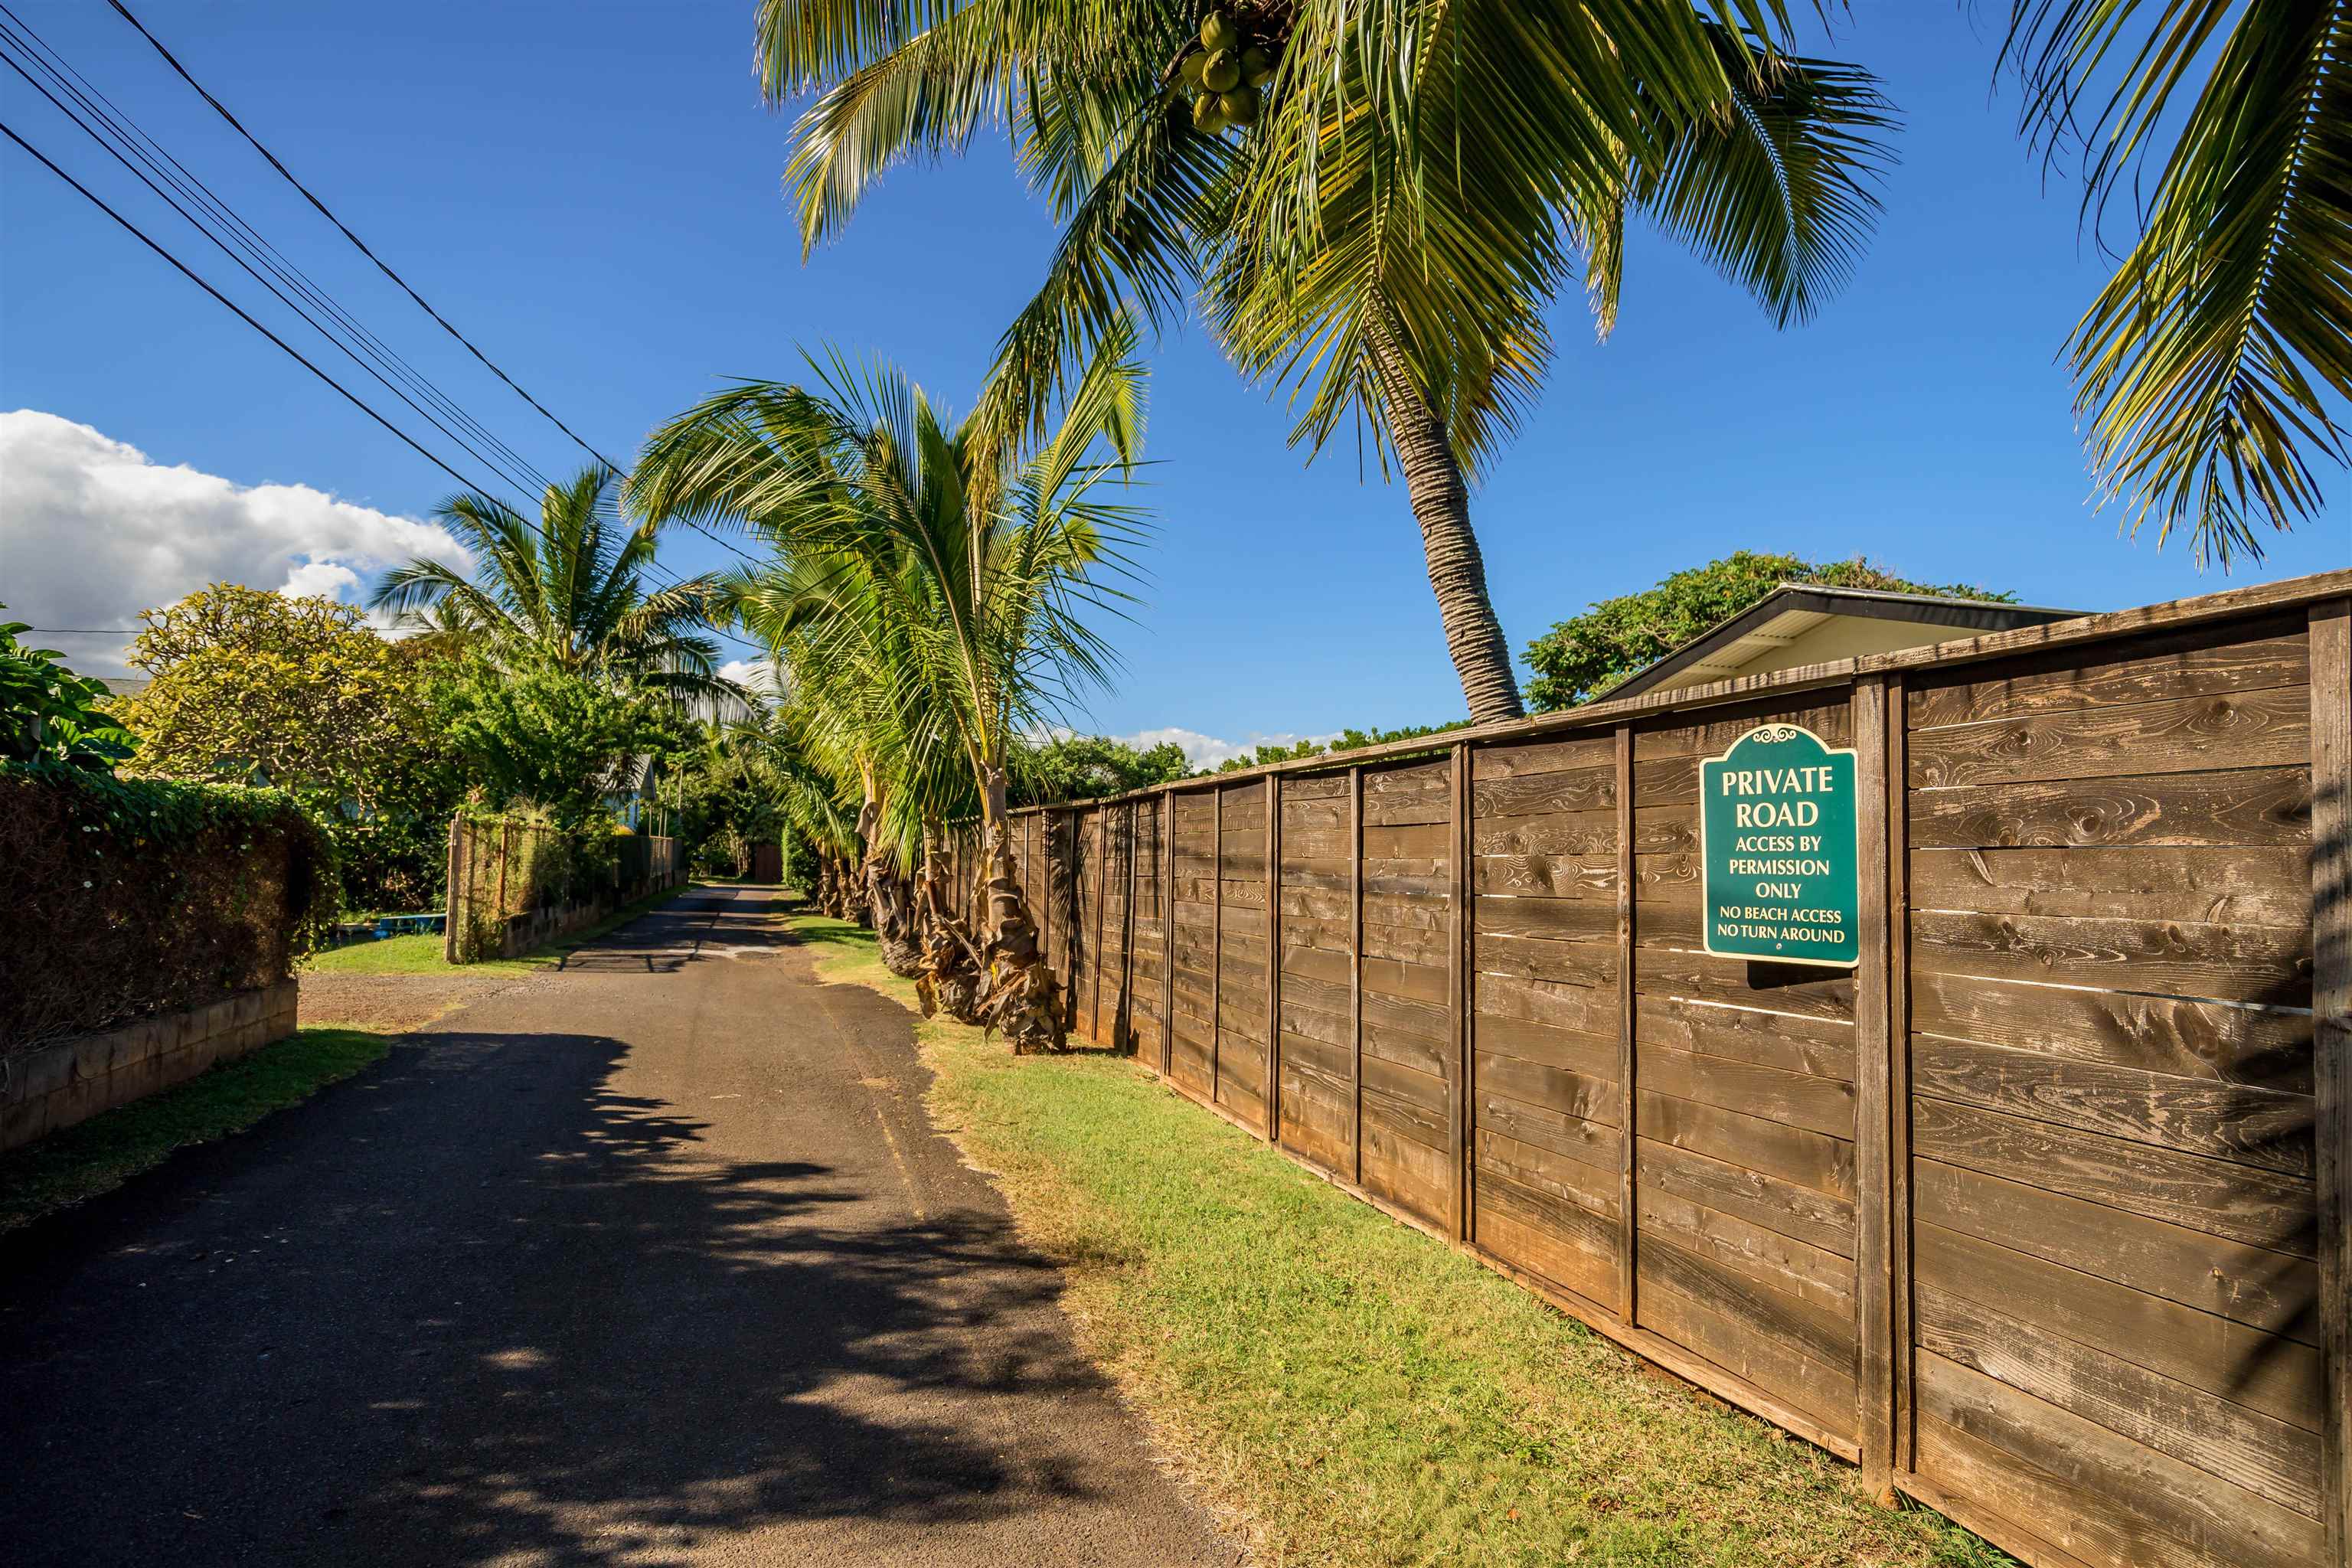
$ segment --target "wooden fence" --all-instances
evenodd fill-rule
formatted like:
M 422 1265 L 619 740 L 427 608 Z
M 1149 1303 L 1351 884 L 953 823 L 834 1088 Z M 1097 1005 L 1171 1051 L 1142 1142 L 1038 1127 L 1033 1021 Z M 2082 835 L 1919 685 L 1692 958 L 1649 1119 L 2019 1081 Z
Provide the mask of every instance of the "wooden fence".
M 458 816 L 451 820 L 447 850 L 447 894 L 444 937 L 444 958 L 454 964 L 519 954 L 600 921 L 625 904 L 682 883 L 687 876 L 679 839 L 662 836 L 568 833 L 551 826 L 506 820 L 475 822 Z
M 1449 1239 L 1642 1355 L 1864 1468 L 1868 1484 L 1916 1496 L 2042 1567 L 2297 1568 L 2346 1563 L 2347 1031 L 2352 995 L 2347 573 L 1653 697 L 1016 817 L 1017 857 L 1082 1036 L 1137 1053 L 1173 1087 L 1392 1215 Z M 1696 763 L 1765 721 L 1794 721 L 1858 753 L 1863 956 L 1850 972 L 1710 956 L 1700 949 Z

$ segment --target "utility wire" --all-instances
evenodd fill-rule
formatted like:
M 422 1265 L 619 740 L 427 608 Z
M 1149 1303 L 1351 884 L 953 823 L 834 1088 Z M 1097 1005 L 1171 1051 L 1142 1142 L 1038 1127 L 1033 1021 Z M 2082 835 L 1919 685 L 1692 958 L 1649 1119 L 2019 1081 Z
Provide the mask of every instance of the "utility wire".
M 141 243 L 411 449 L 469 490 L 489 495 L 490 489 L 449 464 L 357 395 L 225 294 L 37 148 L 5 121 L 0 121 L 0 132 Z M 713 626 L 714 635 L 766 656 L 770 649 Z M 525 527 L 545 542 L 546 532 L 518 508 L 511 509 Z M 648 573 L 660 571 L 658 563 L 648 563 Z M 678 580 L 672 576 L 667 585 L 677 585 Z
M 356 248 L 473 356 L 584 451 L 616 474 L 628 471 L 585 441 L 478 349 L 379 256 L 306 185 L 221 100 L 212 94 L 121 0 L 108 0 L 111 7 L 148 42 L 163 60 Z M 688 526 L 744 561 L 757 566 L 761 561 L 696 520 L 686 519 Z
M 109 0 L 113 9 L 139 32 L 177 75 L 192 88 L 324 217 L 387 277 L 478 360 L 579 447 L 615 473 L 627 471 L 598 451 L 531 395 L 452 325 L 403 278 L 388 266 L 226 108 L 188 71 L 163 44 L 152 35 L 121 0 Z
M 250 264 L 96 130 L 35 78 L 5 47 L 0 47 L 0 58 L 56 108 L 146 185 L 239 268 L 322 336 L 332 346 L 449 439 L 507 482 L 528 493 L 533 487 L 530 481 L 502 467 L 394 384 L 312 313 Z M 0 39 L 23 49 L 13 30 L 0 23 Z
M 277 277 L 332 318 L 373 359 L 447 415 L 503 459 L 504 472 L 530 476 L 530 488 L 545 489 L 548 477 L 477 419 L 336 301 L 241 216 L 5 4 L 0 2 L 0 37 L 8 37 L 8 23 L 23 37 L 9 39 L 90 118 L 98 121 L 133 155 L 222 227 L 245 250 Z

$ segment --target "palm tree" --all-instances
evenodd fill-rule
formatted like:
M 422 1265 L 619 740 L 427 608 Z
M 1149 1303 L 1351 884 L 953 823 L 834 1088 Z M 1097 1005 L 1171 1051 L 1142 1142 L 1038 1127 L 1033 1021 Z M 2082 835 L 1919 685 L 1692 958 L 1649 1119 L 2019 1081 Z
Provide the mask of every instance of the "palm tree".
M 780 566 L 765 578 L 772 614 L 744 622 L 777 641 L 797 686 L 871 769 L 859 826 L 867 842 L 928 838 L 961 797 L 982 821 L 990 919 L 971 953 L 987 979 L 976 1013 L 1023 1049 L 1061 1046 L 1066 1036 L 1065 998 L 1043 959 L 1038 928 L 1013 872 L 1009 837 L 1008 768 L 1018 736 L 1058 716 L 1081 688 L 1104 682 L 1112 656 L 1082 616 L 1125 596 L 1106 582 L 1140 527 L 1134 511 L 1097 498 L 1105 477 L 1131 464 L 1141 441 L 1141 375 L 1133 328 L 1113 326 L 1072 384 L 1047 439 L 1024 462 L 949 417 L 904 376 L 882 368 L 859 375 L 840 361 L 811 362 L 811 384 L 745 383 L 709 398 L 653 433 L 631 482 L 630 504 L 649 520 L 723 520 L 747 527 L 779 552 Z M 929 900 L 926 913 L 953 950 L 956 921 L 945 900 Z
M 1864 71 L 1790 54 L 1786 0 L 1591 0 L 1573 5 L 1486 0 L 1370 5 L 1330 0 L 1215 0 L 1211 32 L 1236 30 L 1261 50 L 1241 137 L 1192 111 L 1205 5 L 1021 1 L 761 0 L 758 66 L 770 101 L 823 89 L 798 123 L 787 174 L 810 247 L 845 224 L 864 191 L 892 164 L 960 150 L 984 126 L 1008 129 L 1024 173 L 1065 226 L 1043 287 L 1008 329 L 974 422 L 984 441 L 1032 438 L 1075 363 L 1130 311 L 1160 326 L 1198 302 L 1241 372 L 1306 397 L 1293 438 L 1317 449 L 1342 425 L 1360 420 L 1402 471 L 1453 658 L 1475 721 L 1516 717 L 1523 710 L 1469 517 L 1469 486 L 1538 392 L 1549 353 L 1544 310 L 1562 288 L 1581 280 L 1604 333 L 1614 320 L 1626 214 L 1641 210 L 1760 299 L 1783 324 L 1808 317 L 1848 269 L 1876 209 L 1868 185 L 1891 111 Z
M 2176 526 L 2188 525 L 2199 565 L 2242 549 L 2259 560 L 2258 519 L 2283 531 L 2324 505 L 2310 458 L 2347 461 L 2342 410 L 2352 396 L 2352 5 L 2309 0 L 2238 6 L 2114 0 L 2015 0 L 2004 56 L 2025 79 L 2027 124 L 2053 149 L 2079 135 L 2084 153 L 2084 214 L 2095 215 L 2127 178 L 2133 180 L 2141 231 L 2068 342 L 2092 461 L 2105 495 L 2126 504 L 2133 530 L 2156 518 L 2159 546 Z M 2141 195 L 2137 178 L 2168 130 L 2174 137 L 2152 187 Z M 2174 109 L 2175 95 L 2194 96 L 2184 113 Z
M 386 573 L 371 603 L 394 614 L 396 624 L 453 647 L 479 647 L 505 668 L 554 668 L 677 701 L 739 711 L 746 699 L 740 689 L 718 675 L 718 647 L 698 631 L 719 597 L 714 579 L 703 576 L 662 588 L 650 581 L 656 540 L 650 527 L 627 528 L 613 507 L 617 475 L 593 465 L 565 484 L 547 487 L 536 525 L 496 498 L 469 492 L 449 497 L 433 515 L 478 563 L 471 577 L 441 562 L 417 559 Z

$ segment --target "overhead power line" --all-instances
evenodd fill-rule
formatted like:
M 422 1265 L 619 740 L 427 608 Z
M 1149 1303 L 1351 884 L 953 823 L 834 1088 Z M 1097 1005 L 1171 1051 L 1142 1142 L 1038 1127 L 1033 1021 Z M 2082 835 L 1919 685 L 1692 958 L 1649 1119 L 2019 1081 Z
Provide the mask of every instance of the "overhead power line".
M 494 493 L 491 488 L 453 467 L 355 394 L 223 292 L 18 133 L 13 126 L 0 121 L 0 132 L 125 231 L 374 422 L 467 489 L 486 495 Z M 714 627 L 713 634 L 765 657 L 770 650 L 734 634 Z M 528 530 L 544 541 L 547 534 L 518 506 L 514 513 Z M 648 563 L 648 572 L 659 573 L 658 563 Z M 667 585 L 676 585 L 679 580 L 670 575 Z
M 178 59 L 121 0 L 108 0 L 112 8 L 146 40 L 165 63 L 358 250 L 475 358 L 585 452 L 616 474 L 627 471 L 584 440 L 476 346 L 352 229 Z M 694 531 L 750 564 L 761 564 L 759 559 L 697 520 L 682 519 Z
M 121 0 L 109 0 L 113 9 L 152 47 L 164 62 L 235 130 L 343 237 L 482 364 L 589 455 L 616 473 L 626 471 L 581 437 L 513 379 L 442 315 L 344 223 L 182 64 Z

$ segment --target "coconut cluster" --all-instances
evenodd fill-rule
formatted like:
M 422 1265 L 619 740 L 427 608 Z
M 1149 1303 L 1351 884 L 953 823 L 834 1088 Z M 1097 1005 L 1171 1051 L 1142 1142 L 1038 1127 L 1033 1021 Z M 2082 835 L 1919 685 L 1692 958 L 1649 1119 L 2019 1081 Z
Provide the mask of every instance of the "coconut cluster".
M 1195 130 L 1213 136 L 1233 127 L 1254 124 L 1261 111 L 1261 90 L 1276 73 L 1276 60 L 1269 47 L 1252 40 L 1234 15 L 1213 11 L 1201 25 L 1199 47 L 1186 53 L 1180 65 L 1181 79 L 1192 96 L 1192 119 Z

